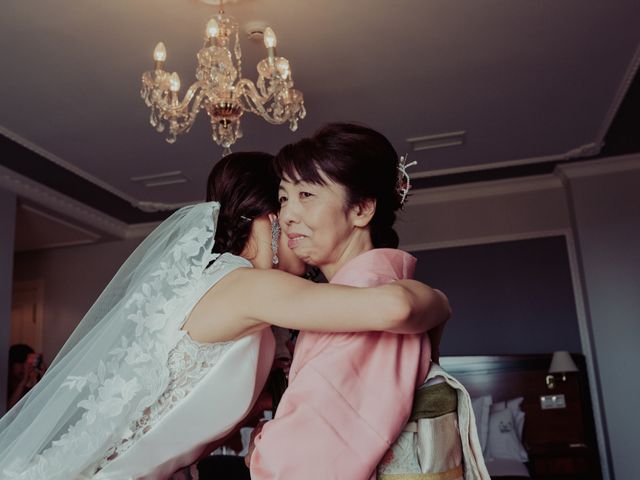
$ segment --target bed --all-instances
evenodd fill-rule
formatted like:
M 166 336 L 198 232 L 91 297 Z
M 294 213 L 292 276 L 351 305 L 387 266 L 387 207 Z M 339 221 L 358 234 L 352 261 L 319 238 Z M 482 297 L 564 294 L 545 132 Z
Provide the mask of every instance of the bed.
M 519 478 L 602 479 L 595 439 L 595 432 L 584 359 L 581 355 L 571 355 L 581 371 L 566 376 L 566 381 L 557 380 L 554 390 L 549 389 L 545 381 L 551 358 L 550 354 L 533 355 L 453 356 L 441 357 L 441 366 L 464 384 L 471 395 L 487 466 L 492 478 L 505 480 Z M 564 395 L 565 408 L 541 409 L 541 396 Z

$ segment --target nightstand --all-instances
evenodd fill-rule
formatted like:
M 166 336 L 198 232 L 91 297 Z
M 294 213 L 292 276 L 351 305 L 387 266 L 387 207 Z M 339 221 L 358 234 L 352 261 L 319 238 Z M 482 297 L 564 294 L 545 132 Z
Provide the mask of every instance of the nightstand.
M 529 449 L 530 466 L 535 478 L 550 479 L 598 480 L 602 478 L 599 466 L 598 454 L 596 450 L 584 444 L 552 444 L 548 445 L 539 445 Z

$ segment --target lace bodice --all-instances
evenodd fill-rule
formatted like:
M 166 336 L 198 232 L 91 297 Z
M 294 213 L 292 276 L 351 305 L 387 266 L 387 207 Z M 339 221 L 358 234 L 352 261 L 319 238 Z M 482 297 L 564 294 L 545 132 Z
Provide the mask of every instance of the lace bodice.
M 176 345 L 169 353 L 167 363 L 169 374 L 169 382 L 166 389 L 154 403 L 144 411 L 141 417 L 133 422 L 123 438 L 109 450 L 96 469 L 98 471 L 104 468 L 108 462 L 113 460 L 128 450 L 146 433 L 169 411 L 177 404 L 186 397 L 208 371 L 215 366 L 217 362 L 233 342 L 223 342 L 212 344 L 207 344 L 196 342 L 185 332 L 181 330 L 181 338 Z

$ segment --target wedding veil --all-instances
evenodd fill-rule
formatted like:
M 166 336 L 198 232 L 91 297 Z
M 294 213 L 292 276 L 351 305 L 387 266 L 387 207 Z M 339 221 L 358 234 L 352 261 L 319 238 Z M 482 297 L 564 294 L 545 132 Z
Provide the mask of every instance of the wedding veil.
M 0 421 L 0 478 L 66 480 L 88 474 L 109 451 L 110 446 L 125 436 L 131 425 L 166 388 L 169 376 L 167 365 L 168 354 L 178 341 L 180 325 L 188 311 L 196 286 L 210 262 L 218 256 L 212 253 L 219 204 L 210 202 L 181 208 L 153 231 L 128 258 L 82 320 L 59 352 L 41 381 L 12 409 Z

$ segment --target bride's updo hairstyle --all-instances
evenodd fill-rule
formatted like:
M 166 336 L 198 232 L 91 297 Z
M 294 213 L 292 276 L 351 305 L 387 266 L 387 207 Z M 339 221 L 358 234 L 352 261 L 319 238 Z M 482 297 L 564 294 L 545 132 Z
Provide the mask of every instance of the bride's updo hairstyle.
M 397 189 L 398 170 L 399 158 L 394 148 L 384 135 L 368 127 L 349 123 L 330 123 L 318 130 L 313 136 L 285 146 L 277 154 L 274 162 L 276 173 L 283 179 L 322 185 L 326 184 L 322 174 L 334 182 L 343 186 L 347 193 L 347 209 L 368 199 L 377 200 L 375 213 L 369 225 L 372 242 L 375 248 L 397 248 L 399 241 L 398 236 L 393 227 L 396 217 L 396 212 L 401 206 L 401 199 Z
M 271 213 L 277 213 L 279 206 L 277 198 L 279 180 L 273 168 L 273 156 L 269 154 L 260 152 L 239 152 L 227 155 L 215 164 L 208 178 L 206 200 L 219 202 L 221 206 L 215 236 L 214 253 L 222 253 L 227 252 L 238 255 L 243 251 L 251 232 L 252 220 Z

